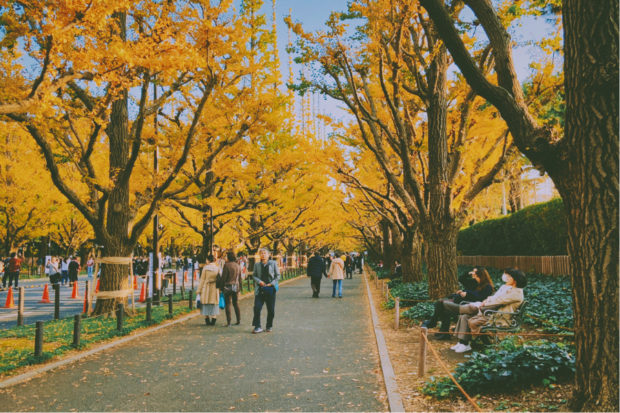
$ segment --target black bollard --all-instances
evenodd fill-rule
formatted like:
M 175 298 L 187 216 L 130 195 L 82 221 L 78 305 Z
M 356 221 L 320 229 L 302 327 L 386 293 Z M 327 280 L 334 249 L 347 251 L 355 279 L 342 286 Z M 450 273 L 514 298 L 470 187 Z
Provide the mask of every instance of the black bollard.
M 78 348 L 80 344 L 81 328 L 81 316 L 79 313 L 78 315 L 74 315 L 74 324 L 73 337 L 73 341 L 72 346 L 76 348 Z
M 43 348 L 43 325 L 44 325 L 42 321 L 37 321 L 36 323 L 35 340 L 35 344 L 34 353 L 35 357 L 39 357 L 42 356 Z
M 124 305 L 120 302 L 117 307 L 116 315 L 117 321 L 117 329 L 119 332 L 122 331 L 123 327 L 124 311 Z
M 55 292 L 54 307 L 54 319 L 57 320 L 59 319 L 60 311 L 60 286 L 58 283 L 54 285 Z
M 172 315 L 173 313 L 173 296 L 174 295 L 170 294 L 168 296 L 168 311 L 169 315 Z
M 23 316 L 24 310 L 24 287 L 19 287 L 19 291 L 18 298 L 19 300 L 18 305 L 18 309 L 17 326 L 23 326 L 24 322 L 24 314 Z
M 194 303 L 193 302 L 193 290 L 189 290 L 189 309 L 192 310 L 193 308 Z
M 146 322 L 151 322 L 152 320 L 152 300 L 151 298 L 147 298 L 146 301 Z
M 181 299 L 184 300 L 185 298 L 185 289 L 184 285 L 181 285 L 180 288 L 181 295 Z
M 176 295 L 177 289 L 177 272 L 173 273 L 173 295 Z

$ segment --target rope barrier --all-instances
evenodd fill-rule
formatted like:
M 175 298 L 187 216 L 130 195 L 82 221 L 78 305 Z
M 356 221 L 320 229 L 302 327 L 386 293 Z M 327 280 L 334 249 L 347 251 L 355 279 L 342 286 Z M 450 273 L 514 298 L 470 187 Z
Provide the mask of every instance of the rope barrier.
M 468 394 L 456 380 L 447 367 L 427 338 L 426 335 L 422 334 L 422 338 L 423 337 L 428 347 L 435 356 L 437 361 L 457 387 L 463 394 L 466 398 L 474 407 L 478 412 L 482 412 L 481 408 L 478 405 L 475 400 L 472 399 Z
M 447 331 L 431 330 L 436 333 L 454 335 L 461 334 L 465 335 L 476 336 L 492 336 L 497 334 L 501 334 L 507 336 L 520 336 L 527 337 L 531 336 L 550 337 L 575 337 L 570 334 L 563 334 L 541 333 L 532 333 L 510 332 L 509 331 L 503 332 L 502 331 L 496 332 L 462 332 L 458 333 L 453 331 Z

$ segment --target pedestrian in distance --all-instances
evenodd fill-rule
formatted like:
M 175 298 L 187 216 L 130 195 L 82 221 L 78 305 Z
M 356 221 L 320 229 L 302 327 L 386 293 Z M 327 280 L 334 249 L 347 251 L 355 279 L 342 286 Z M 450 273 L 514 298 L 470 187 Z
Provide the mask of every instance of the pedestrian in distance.
M 354 268 L 354 261 L 350 253 L 346 255 L 345 261 L 346 277 L 348 279 L 352 279 L 353 272 Z
M 201 302 L 201 315 L 205 316 L 205 321 L 206 325 L 215 325 L 217 315 L 219 315 L 219 291 L 216 287 L 217 276 L 219 273 L 219 267 L 214 263 L 216 262 L 212 254 L 208 255 L 206 265 L 203 267 L 197 289 L 197 297 Z
M 19 255 L 13 252 L 10 254 L 10 258 L 8 262 L 8 268 L 5 269 L 5 275 L 8 271 L 8 280 L 9 288 L 13 283 L 15 288 L 17 288 L 18 284 L 21 267 L 22 262 L 22 258 L 21 253 Z M 3 278 L 3 287 L 5 287 L 5 278 Z
M 320 255 L 319 251 L 316 251 L 313 256 L 309 260 L 307 266 L 307 276 L 311 278 L 312 298 L 319 298 L 320 288 L 321 281 L 323 276 L 327 276 L 326 272 L 325 263 L 323 259 Z
M 46 264 L 46 273 L 48 274 L 50 281 L 51 284 L 55 285 L 59 283 L 60 281 L 60 271 L 58 267 L 58 263 L 56 258 L 49 258 Z
M 76 257 L 70 257 L 70 261 L 68 267 L 68 273 L 70 282 L 73 283 L 78 281 L 78 274 L 80 269 L 80 265 Z
M 68 256 L 67 258 L 61 259 L 60 268 L 61 266 L 61 281 L 62 285 L 66 285 L 68 283 L 69 279 L 69 266 L 70 260 Z
M 252 324 L 254 327 L 252 333 L 256 334 L 263 332 L 261 325 L 261 312 L 264 303 L 267 307 L 266 332 L 272 332 L 273 322 L 275 314 L 276 293 L 278 289 L 278 282 L 280 278 L 280 273 L 276 260 L 269 259 L 270 251 L 266 248 L 261 248 L 259 251 L 260 262 L 256 263 L 253 269 L 254 291 L 255 295 L 254 306 L 254 315 Z
M 333 284 L 332 298 L 336 297 L 337 293 L 339 298 L 342 298 L 342 282 L 344 278 L 345 270 L 344 268 L 345 264 L 342 258 L 338 257 L 338 254 L 336 254 L 335 258 L 332 259 L 329 270 L 328 275 L 332 280 Z
M 224 264 L 222 274 L 222 281 L 224 286 L 223 291 L 225 302 L 225 310 L 227 322 L 227 327 L 230 327 L 231 323 L 231 307 L 234 308 L 236 319 L 235 325 L 240 325 L 240 311 L 238 303 L 238 294 L 240 289 L 241 279 L 241 267 L 236 261 L 236 257 L 234 251 L 227 251 L 227 262 Z
M 93 280 L 93 274 L 95 261 L 93 255 L 89 255 L 86 265 L 87 267 L 88 280 L 91 281 Z M 134 273 L 137 274 L 137 273 L 134 269 Z

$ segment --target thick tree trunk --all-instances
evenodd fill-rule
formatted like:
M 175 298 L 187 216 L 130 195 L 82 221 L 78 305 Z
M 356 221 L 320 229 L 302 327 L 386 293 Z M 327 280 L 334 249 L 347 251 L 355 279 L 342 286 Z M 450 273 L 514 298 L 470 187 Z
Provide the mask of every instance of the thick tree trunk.
M 424 233 L 424 239 L 426 246 L 426 260 L 428 271 L 429 295 L 431 299 L 436 299 L 447 296 L 457 290 L 457 280 L 456 241 L 458 230 L 451 225 L 438 226 L 432 228 Z
M 382 237 L 382 256 L 384 268 L 390 270 L 393 268 L 393 264 L 395 253 L 392 243 L 392 239 L 390 227 L 389 223 L 385 220 L 381 221 Z
M 563 5 L 565 41 L 566 138 L 569 156 L 567 160 L 570 172 L 568 176 L 552 177 L 562 196 L 567 211 L 569 234 L 568 250 L 571 257 L 574 313 L 577 352 L 576 387 L 570 407 L 576 411 L 619 411 L 619 391 L 618 269 L 618 181 L 619 177 L 618 162 L 618 6 L 617 1 L 603 0 L 592 2 L 581 0 L 566 0 Z
M 404 234 L 402 254 L 401 254 L 403 278 L 403 282 L 415 282 L 423 280 L 422 265 L 422 246 L 419 233 L 417 229 L 410 229 Z
M 110 122 L 106 129 L 106 133 L 109 139 L 109 152 L 110 180 L 116 184 L 111 191 L 108 203 L 106 222 L 107 238 L 99 241 L 105 246 L 103 256 L 112 257 L 128 257 L 133 249 L 129 242 L 129 180 L 118 182 L 119 173 L 126 167 L 129 154 L 129 141 L 128 94 L 125 90 L 118 99 L 112 103 Z M 128 287 L 129 265 L 117 265 L 103 264 L 101 274 L 100 291 L 119 291 Z M 94 313 L 95 315 L 108 313 L 114 311 L 118 303 L 126 303 L 128 297 L 119 297 L 115 298 L 103 298 L 97 299 Z M 124 41 L 126 37 L 126 14 L 117 12 L 113 17 L 118 20 L 120 36 Z

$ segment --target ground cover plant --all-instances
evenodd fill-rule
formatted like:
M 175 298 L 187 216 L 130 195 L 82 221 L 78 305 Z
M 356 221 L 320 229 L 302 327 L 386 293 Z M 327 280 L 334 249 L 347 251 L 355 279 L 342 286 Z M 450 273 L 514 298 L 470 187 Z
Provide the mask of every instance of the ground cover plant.
M 553 386 L 557 383 L 566 382 L 573 378 L 575 370 L 574 345 L 544 340 L 530 341 L 521 343 L 515 338 L 503 340 L 497 347 L 490 347 L 480 352 L 476 352 L 466 356 L 467 361 L 458 364 L 453 374 L 457 382 L 470 394 L 512 393 L 534 385 Z M 431 377 L 422 390 L 425 394 L 440 398 L 448 397 L 459 392 L 457 388 L 449 377 Z

